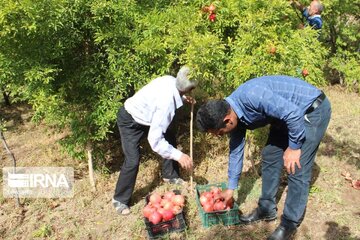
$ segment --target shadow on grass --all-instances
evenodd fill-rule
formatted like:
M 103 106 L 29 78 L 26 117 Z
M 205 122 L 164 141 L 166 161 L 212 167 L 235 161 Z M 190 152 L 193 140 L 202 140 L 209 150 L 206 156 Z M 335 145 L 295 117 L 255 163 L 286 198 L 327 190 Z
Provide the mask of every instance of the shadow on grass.
M 347 140 L 337 140 L 327 133 L 322 140 L 323 145 L 324 146 L 319 149 L 318 154 L 329 157 L 336 157 L 340 160 L 342 161 L 346 161 L 348 163 L 357 167 L 357 169 L 360 169 L 360 146 L 355 144 L 354 142 L 346 139 Z
M 272 223 L 257 223 L 259 224 L 247 225 L 238 225 L 229 227 L 218 225 L 211 227 L 207 232 L 204 237 L 198 239 L 212 239 L 216 240 L 231 239 L 257 240 L 261 239 L 265 239 L 272 233 L 273 229 Z
M 350 231 L 349 227 L 345 226 L 339 226 L 339 224 L 335 222 L 329 221 L 325 224 L 329 226 L 325 235 L 325 239 L 330 240 L 360 240 L 360 238 L 358 237 L 353 237 Z
M 238 190 L 238 196 L 237 203 L 239 206 L 245 202 L 245 200 L 249 194 L 250 194 L 254 187 L 257 180 L 257 179 L 261 178 L 261 162 L 257 162 L 254 167 L 257 172 L 254 172 L 254 169 L 249 169 L 249 171 L 245 172 L 242 173 L 240 183 L 240 187 Z
M 255 169 L 258 169 L 258 175 L 252 171 L 248 171 L 243 173 L 242 176 L 242 180 L 240 189 L 238 191 L 238 197 L 239 195 L 237 202 L 239 206 L 244 202 L 246 198 L 251 192 L 254 187 L 256 180 L 261 177 L 261 162 L 260 162 L 255 165 Z M 280 178 L 280 181 L 277 194 L 276 197 L 276 203 L 280 203 L 279 202 L 288 184 L 287 179 L 287 174 L 285 170 L 284 170 Z M 312 171 L 312 176 L 310 188 L 313 186 L 318 178 L 320 172 L 320 168 L 319 166 L 315 161 Z M 261 191 L 260 189 L 260 193 L 261 195 Z
M 27 122 L 31 120 L 31 115 L 29 115 L 32 111 L 31 106 L 25 103 L 14 103 L 9 106 L 7 106 L 3 104 L 0 105 L 0 120 L 4 119 L 6 123 L 7 121 L 6 128 L 9 131 L 14 131 L 19 128 L 19 126 L 23 125 Z

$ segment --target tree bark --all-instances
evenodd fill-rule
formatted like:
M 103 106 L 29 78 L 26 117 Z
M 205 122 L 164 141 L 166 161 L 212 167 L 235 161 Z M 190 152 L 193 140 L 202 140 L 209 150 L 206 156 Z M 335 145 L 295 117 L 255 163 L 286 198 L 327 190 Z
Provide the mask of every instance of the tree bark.
M 3 89 L 2 94 L 3 92 L 3 96 L 5 103 L 6 106 L 10 106 L 11 102 L 10 104 L 10 99 L 9 95 L 11 94 L 7 94 Z
M 8 146 L 2 131 L 1 130 L 0 128 L 0 138 L 2 142 L 4 147 L 6 150 L 10 158 L 12 159 L 13 163 L 13 170 L 15 174 L 16 172 L 16 160 L 13 154 L 10 150 Z M 18 194 L 17 193 L 15 197 L 16 201 L 16 207 L 19 207 L 20 206 L 20 202 Z
M 92 187 L 92 191 L 96 192 L 96 185 L 94 175 L 93 164 L 92 153 L 92 149 L 93 148 L 89 147 L 87 149 L 88 160 L 89 176 L 90 184 Z

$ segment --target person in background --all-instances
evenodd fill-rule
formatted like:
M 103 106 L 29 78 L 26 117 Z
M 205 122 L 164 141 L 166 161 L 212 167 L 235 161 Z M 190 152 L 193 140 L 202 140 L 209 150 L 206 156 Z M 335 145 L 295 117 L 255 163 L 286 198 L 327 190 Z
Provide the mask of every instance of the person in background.
M 230 150 L 228 170 L 228 187 L 221 195 L 227 202 L 232 199 L 234 190 L 238 188 L 238 182 L 242 171 L 246 129 L 252 130 L 270 124 L 270 130 L 267 142 L 262 152 L 262 192 L 258 202 L 258 206 L 251 214 L 241 216 L 240 220 L 245 224 L 249 224 L 263 220 L 269 221 L 277 219 L 277 206 L 276 199 L 283 168 L 288 172 L 288 189 L 280 224 L 268 239 L 273 240 L 282 240 L 289 239 L 294 235 L 304 216 L 307 203 L 312 172 L 316 153 L 330 121 L 331 111 L 330 103 L 322 91 L 303 80 L 288 76 L 265 76 L 252 79 L 239 86 L 231 95 L 222 100 L 211 100 L 202 105 L 198 110 L 196 120 L 198 128 L 203 131 L 217 135 L 230 134 L 229 146 Z
M 317 30 L 321 29 L 323 24 L 322 17 L 321 19 L 321 14 L 324 8 L 322 3 L 321 2 L 317 0 L 313 0 L 308 7 L 306 7 L 297 1 L 295 0 L 291 0 L 290 3 L 302 12 L 303 18 L 304 16 L 307 22 L 306 26 L 307 25 L 308 25 Z
M 140 141 L 144 135 L 147 135 L 147 139 L 153 151 L 159 154 L 163 159 L 162 177 L 164 181 L 174 184 L 183 184 L 184 182 L 179 175 L 179 163 L 182 168 L 189 170 L 192 169 L 193 161 L 189 156 L 176 148 L 176 139 L 174 133 L 168 128 L 175 115 L 175 111 L 183 105 L 183 100 L 193 104 L 196 100 L 184 94 L 191 92 L 196 86 L 196 82 L 188 79 L 190 70 L 188 66 L 183 66 L 175 77 L 169 75 L 156 78 L 142 88 L 131 97 L 125 101 L 124 106 L 119 109 L 117 116 L 117 122 L 121 138 L 122 147 L 125 159 L 120 172 L 112 202 L 117 212 L 122 215 L 126 215 L 130 213 L 129 204 L 134 188 L 139 167 L 140 153 Z

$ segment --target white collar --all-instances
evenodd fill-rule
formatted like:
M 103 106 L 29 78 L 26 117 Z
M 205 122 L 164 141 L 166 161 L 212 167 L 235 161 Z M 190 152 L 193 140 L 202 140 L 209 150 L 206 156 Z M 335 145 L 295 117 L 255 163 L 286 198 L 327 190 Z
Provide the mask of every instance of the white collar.
M 315 14 L 317 15 L 310 16 L 309 19 L 310 19 L 317 18 L 315 17 L 321 18 L 321 15 Z

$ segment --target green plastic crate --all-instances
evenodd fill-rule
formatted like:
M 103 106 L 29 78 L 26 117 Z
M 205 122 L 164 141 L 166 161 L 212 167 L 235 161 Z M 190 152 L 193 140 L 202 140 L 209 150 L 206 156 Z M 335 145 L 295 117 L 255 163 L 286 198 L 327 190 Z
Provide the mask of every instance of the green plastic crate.
M 200 203 L 199 197 L 202 192 L 210 190 L 212 186 L 215 186 L 221 188 L 222 190 L 226 189 L 226 183 L 214 183 L 216 184 L 201 185 L 197 185 L 196 188 L 196 200 L 198 207 L 201 219 L 203 226 L 207 228 L 214 225 L 221 224 L 226 225 L 224 226 L 236 225 L 240 223 L 239 215 L 239 207 L 235 201 L 234 204 L 233 208 L 229 210 L 217 211 L 209 213 L 204 211 Z

